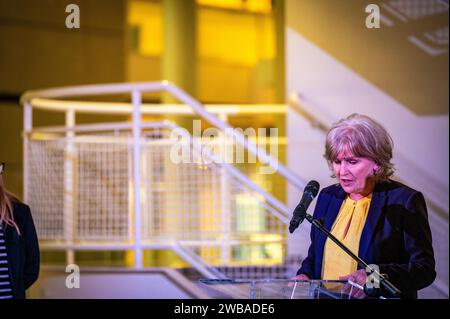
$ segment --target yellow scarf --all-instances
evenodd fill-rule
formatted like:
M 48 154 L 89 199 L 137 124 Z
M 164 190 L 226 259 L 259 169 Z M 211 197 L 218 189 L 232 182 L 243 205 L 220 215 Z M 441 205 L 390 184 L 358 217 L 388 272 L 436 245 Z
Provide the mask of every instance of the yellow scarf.
M 370 205 L 372 193 L 368 196 L 356 201 L 347 196 L 343 203 L 332 227 L 331 233 L 356 255 L 358 254 L 360 238 L 363 230 Z M 357 271 L 357 263 L 332 241 L 328 238 L 325 245 L 322 272 L 322 279 L 327 280 L 338 280 L 340 276 L 344 276 Z

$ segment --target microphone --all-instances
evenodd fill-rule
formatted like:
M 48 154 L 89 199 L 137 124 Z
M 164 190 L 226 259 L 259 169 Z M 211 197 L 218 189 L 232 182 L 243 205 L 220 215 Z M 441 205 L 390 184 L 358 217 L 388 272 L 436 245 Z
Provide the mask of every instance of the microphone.
M 312 200 L 316 197 L 318 193 L 320 188 L 320 184 L 316 181 L 312 179 L 306 186 L 304 190 L 303 195 L 300 202 L 294 210 L 292 218 L 290 222 L 289 229 L 290 233 L 293 233 L 296 228 L 301 224 L 306 216 L 306 212 Z

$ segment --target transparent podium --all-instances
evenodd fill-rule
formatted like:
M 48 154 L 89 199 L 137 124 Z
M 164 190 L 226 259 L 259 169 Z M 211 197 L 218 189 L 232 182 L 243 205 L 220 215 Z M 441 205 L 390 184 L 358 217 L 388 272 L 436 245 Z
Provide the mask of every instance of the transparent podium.
M 251 279 L 199 279 L 203 287 L 212 298 L 225 299 L 359 299 L 365 297 L 362 287 L 347 281 L 325 280 L 313 280 L 305 281 L 301 280 L 269 279 L 249 280 Z

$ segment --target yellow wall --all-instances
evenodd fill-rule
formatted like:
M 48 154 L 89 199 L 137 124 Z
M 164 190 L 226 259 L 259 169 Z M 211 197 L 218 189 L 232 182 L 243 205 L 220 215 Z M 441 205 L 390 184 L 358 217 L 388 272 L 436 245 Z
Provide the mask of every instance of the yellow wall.
M 223 9 L 204 5 L 198 6 L 197 13 L 198 22 L 197 35 L 198 46 L 197 51 L 197 77 L 192 81 L 197 81 L 197 96 L 203 103 L 275 103 L 275 68 L 274 64 L 276 56 L 274 19 L 270 13 L 270 5 L 264 0 L 259 10 L 256 4 L 248 4 L 250 8 L 242 11 Z M 128 1 L 128 44 L 129 48 L 127 77 L 128 81 L 153 81 L 161 78 L 163 44 L 162 13 L 162 6 L 160 1 L 133 1 Z M 132 42 L 139 38 L 137 45 Z M 136 32 L 136 26 L 141 30 Z M 233 4 L 229 1 L 228 7 Z
M 80 9 L 80 29 L 66 29 L 65 22 L 68 13 L 65 12 L 66 5 L 73 2 L 68 0 L 57 1 L 11 0 L 0 1 L 0 41 L 1 45 L 0 56 L 0 92 L 7 92 L 19 94 L 26 90 L 49 87 L 91 83 L 118 82 L 125 80 L 124 37 L 125 19 L 124 0 L 113 1 L 103 0 L 90 1 L 86 0 L 76 1 Z

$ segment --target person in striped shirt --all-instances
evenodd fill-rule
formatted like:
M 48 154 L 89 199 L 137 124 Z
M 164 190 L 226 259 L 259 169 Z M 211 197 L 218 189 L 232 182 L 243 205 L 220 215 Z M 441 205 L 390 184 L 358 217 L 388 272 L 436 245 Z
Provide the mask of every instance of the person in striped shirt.
M 21 299 L 25 298 L 25 291 L 38 279 L 40 265 L 38 240 L 35 228 L 29 207 L 21 202 L 4 188 L 3 179 L 3 175 L 5 167 L 5 163 L 0 163 L 0 299 L 9 299 L 14 298 Z

